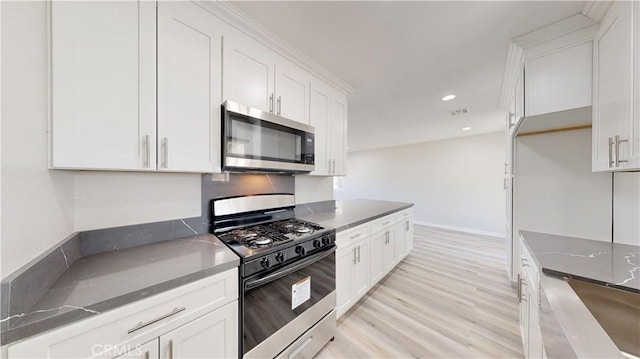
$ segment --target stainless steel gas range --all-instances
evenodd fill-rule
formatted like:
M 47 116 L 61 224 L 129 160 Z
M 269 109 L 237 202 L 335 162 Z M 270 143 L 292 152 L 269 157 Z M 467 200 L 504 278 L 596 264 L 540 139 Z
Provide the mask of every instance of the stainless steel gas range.
M 312 358 L 335 334 L 336 327 L 335 258 L 335 230 L 317 224 L 299 220 L 294 217 L 294 196 L 290 194 L 271 194 L 228 198 L 212 200 L 213 233 L 241 257 L 240 278 L 240 355 L 245 358 Z

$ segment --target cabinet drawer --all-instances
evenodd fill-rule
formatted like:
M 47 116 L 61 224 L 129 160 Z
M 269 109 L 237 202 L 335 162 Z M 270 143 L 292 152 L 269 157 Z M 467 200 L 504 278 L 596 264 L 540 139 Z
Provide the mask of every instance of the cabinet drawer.
M 375 220 L 371 222 L 370 223 L 370 227 L 371 233 L 376 233 L 390 228 L 397 223 L 397 221 L 396 214 L 391 214 Z
M 367 237 L 369 234 L 369 223 L 367 223 L 342 231 L 341 231 L 336 234 L 336 239 L 338 247 L 343 247 L 348 245 L 354 241 L 360 240 Z
M 238 276 L 237 267 L 225 272 L 146 298 L 77 322 L 16 343 L 8 347 L 8 358 L 98 358 L 113 357 L 114 352 L 123 353 L 122 348 L 131 348 L 154 339 L 156 337 L 237 299 L 238 295 Z
M 396 217 L 397 217 L 398 222 L 401 222 L 405 220 L 410 219 L 413 217 L 413 214 L 411 209 L 407 209 L 397 213 Z

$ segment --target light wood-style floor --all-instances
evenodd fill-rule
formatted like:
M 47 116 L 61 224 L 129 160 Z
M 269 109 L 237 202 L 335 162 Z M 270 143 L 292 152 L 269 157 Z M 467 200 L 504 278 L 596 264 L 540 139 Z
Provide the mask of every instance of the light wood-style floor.
M 330 343 L 318 354 L 317 358 L 523 358 L 519 326 L 518 307 L 515 290 L 511 287 L 506 274 L 503 240 L 490 237 L 436 229 L 415 225 L 414 250 L 388 275 L 338 321 L 338 331 L 334 342 Z

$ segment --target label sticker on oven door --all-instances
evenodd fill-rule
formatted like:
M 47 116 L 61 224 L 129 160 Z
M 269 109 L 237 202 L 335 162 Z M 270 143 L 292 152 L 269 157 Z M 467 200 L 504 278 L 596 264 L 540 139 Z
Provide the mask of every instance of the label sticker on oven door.
M 309 276 L 305 278 L 292 285 L 292 310 L 296 308 L 305 302 L 310 299 L 311 293 L 311 277 Z

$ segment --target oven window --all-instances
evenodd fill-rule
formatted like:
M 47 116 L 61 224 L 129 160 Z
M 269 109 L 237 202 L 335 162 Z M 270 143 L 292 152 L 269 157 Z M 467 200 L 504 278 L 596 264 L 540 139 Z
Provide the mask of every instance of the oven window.
M 246 118 L 242 116 L 231 116 L 229 123 L 229 131 L 227 141 L 227 154 L 231 156 L 243 158 L 267 160 L 297 163 L 302 162 L 303 158 L 303 144 L 304 132 L 264 121 Z
M 245 354 L 264 340 L 335 290 L 335 252 L 322 259 L 289 275 L 244 292 L 243 299 L 243 350 Z M 310 277 L 311 287 L 310 298 L 292 310 L 292 286 L 306 278 Z

